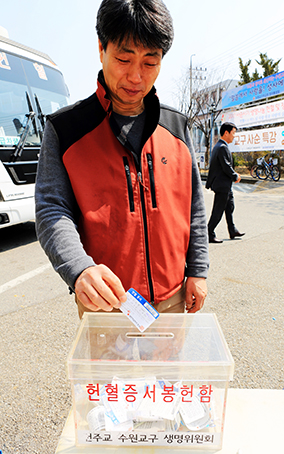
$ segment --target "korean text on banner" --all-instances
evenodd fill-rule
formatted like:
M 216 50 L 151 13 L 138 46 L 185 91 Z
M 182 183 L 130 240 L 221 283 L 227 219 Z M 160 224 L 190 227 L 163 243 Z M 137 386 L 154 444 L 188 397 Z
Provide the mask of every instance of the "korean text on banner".
M 230 90 L 223 92 L 222 97 L 222 109 L 224 109 L 246 103 L 258 100 L 277 95 L 284 93 L 284 71 L 266 77 L 249 83 L 244 85 L 239 86 Z

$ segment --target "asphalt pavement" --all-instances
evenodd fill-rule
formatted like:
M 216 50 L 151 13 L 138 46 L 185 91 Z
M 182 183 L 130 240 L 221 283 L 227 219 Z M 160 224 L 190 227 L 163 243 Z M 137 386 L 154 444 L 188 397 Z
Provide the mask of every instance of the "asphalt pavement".
M 208 279 L 208 295 L 202 312 L 212 312 L 216 314 L 235 362 L 235 374 L 230 386 L 236 388 L 257 388 L 284 389 L 284 292 L 283 288 L 284 250 L 284 183 L 280 182 L 258 182 L 254 184 L 242 183 L 234 186 L 235 202 L 235 222 L 239 230 L 247 233 L 240 239 L 229 240 L 224 218 L 216 229 L 217 236 L 225 241 L 221 244 L 210 244 L 210 271 Z M 0 353 L 0 448 L 3 454 L 24 454 L 28 453 L 47 454 L 54 453 L 72 403 L 70 388 L 66 373 L 66 359 L 79 323 L 73 297 L 66 291 L 51 301 L 46 294 L 46 301 L 0 316 L 1 347 Z M 213 200 L 213 193 L 204 189 L 207 216 L 209 217 Z

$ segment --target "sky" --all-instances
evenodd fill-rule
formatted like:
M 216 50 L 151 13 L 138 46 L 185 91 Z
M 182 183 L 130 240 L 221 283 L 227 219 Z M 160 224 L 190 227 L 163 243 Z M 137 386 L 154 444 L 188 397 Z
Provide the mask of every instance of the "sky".
M 208 82 L 214 73 L 214 81 L 239 78 L 238 56 L 245 62 L 251 59 L 251 73 L 256 68 L 261 70 L 255 62 L 261 52 L 266 54 L 275 61 L 282 57 L 284 46 L 284 13 L 283 0 L 275 0 L 271 3 L 257 0 L 239 0 L 234 5 L 226 0 L 193 0 L 164 0 L 173 18 L 175 33 L 173 46 L 163 60 L 161 72 L 155 84 L 159 98 L 164 103 L 177 107 L 178 99 L 178 89 L 191 61 L 193 68 L 202 68 L 202 71 L 193 71 L 194 76 L 205 77 Z M 1 0 L 0 26 L 6 28 L 10 39 L 48 54 L 61 70 L 69 89 L 71 103 L 87 97 L 95 91 L 97 74 L 101 67 L 98 52 L 97 37 L 95 29 L 96 16 L 101 0 Z M 284 71 L 284 56 L 279 66 L 279 71 Z

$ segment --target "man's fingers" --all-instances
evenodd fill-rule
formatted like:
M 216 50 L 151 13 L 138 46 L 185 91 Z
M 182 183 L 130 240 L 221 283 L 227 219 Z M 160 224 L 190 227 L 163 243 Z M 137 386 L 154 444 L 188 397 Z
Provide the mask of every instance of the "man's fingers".
M 125 291 L 120 280 L 109 268 L 104 265 L 97 265 L 88 268 L 83 271 L 75 283 L 75 292 L 82 303 L 88 308 L 92 310 L 97 310 L 101 309 L 105 311 L 110 311 L 114 308 L 119 308 L 122 302 L 126 301 L 126 296 Z
M 100 307 L 93 303 L 88 297 L 85 293 L 76 293 L 76 302 L 80 301 L 80 302 L 85 308 L 95 312 L 101 309 L 100 308 Z
M 120 301 L 113 292 L 112 287 L 110 287 L 105 283 L 106 282 L 102 280 L 97 283 L 96 287 L 92 287 L 92 291 L 90 293 L 89 297 L 94 304 L 96 304 L 101 307 L 102 310 L 108 311 L 112 310 L 113 307 L 118 308 L 122 305 Z
M 202 301 L 197 302 L 196 300 L 193 300 L 193 302 L 190 306 L 190 304 L 186 304 L 186 309 L 188 313 L 194 313 L 198 311 L 202 308 L 204 304 L 204 300 Z
M 186 282 L 186 308 L 187 312 L 194 313 L 198 311 L 203 307 L 207 292 L 206 280 L 202 278 L 189 277 Z
M 98 282 L 96 289 L 101 296 L 105 299 L 111 303 L 113 302 L 112 306 L 116 307 L 115 304 L 117 305 L 117 299 L 119 303 L 126 301 L 126 294 L 121 282 L 119 278 L 108 268 L 103 265 L 97 265 L 102 267 L 101 276 L 102 280 Z M 121 304 L 118 304 L 119 308 Z M 116 300 L 113 298 L 116 297 Z

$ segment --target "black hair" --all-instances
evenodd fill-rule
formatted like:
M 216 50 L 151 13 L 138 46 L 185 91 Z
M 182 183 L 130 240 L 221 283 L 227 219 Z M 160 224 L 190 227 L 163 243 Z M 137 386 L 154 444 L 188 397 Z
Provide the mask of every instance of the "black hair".
M 237 131 L 237 127 L 234 123 L 228 122 L 226 122 L 222 124 L 220 130 L 220 132 L 221 138 L 227 130 L 230 133 L 234 127 Z
M 163 56 L 167 53 L 172 44 L 174 35 L 172 18 L 168 10 L 162 0 L 103 0 L 98 10 L 96 28 L 99 40 L 100 40 L 104 50 L 106 50 L 108 42 L 116 43 L 120 46 L 124 41 L 133 40 L 135 45 L 142 44 L 145 48 L 158 49 L 162 49 Z

